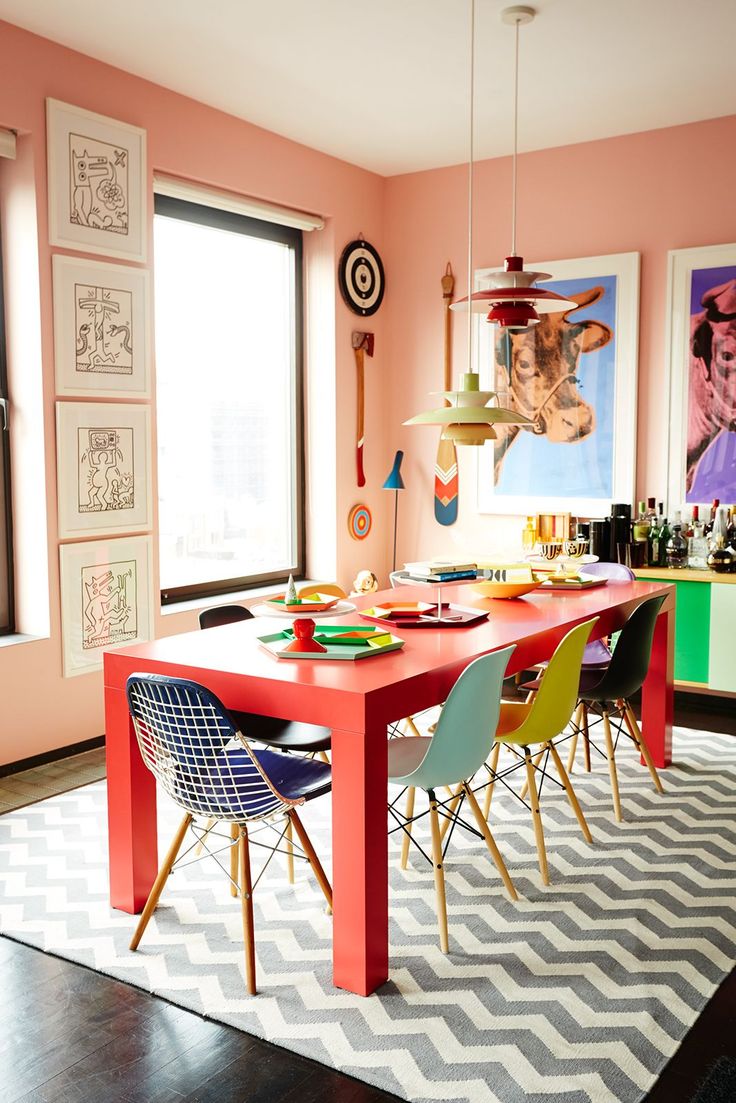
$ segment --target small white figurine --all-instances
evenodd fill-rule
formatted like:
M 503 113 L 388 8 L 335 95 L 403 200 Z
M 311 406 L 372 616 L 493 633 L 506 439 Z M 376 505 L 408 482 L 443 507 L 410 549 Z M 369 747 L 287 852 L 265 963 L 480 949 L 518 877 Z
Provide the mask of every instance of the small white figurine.
M 379 587 L 377 578 L 374 573 L 368 570 L 360 570 L 353 582 L 353 588 L 351 592 L 351 596 L 360 596 L 377 591 Z
M 297 600 L 297 593 L 293 577 L 294 576 L 290 574 L 288 582 L 285 601 L 287 605 L 296 604 Z

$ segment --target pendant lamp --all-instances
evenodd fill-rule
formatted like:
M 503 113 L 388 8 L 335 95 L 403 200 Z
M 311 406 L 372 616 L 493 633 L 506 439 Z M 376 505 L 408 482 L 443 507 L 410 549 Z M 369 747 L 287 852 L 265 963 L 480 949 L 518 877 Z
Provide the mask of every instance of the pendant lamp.
M 485 313 L 488 322 L 510 330 L 524 329 L 539 322 L 539 314 L 557 312 L 574 309 L 577 304 L 552 291 L 535 286 L 537 282 L 551 279 L 551 274 L 524 269 L 523 257 L 516 254 L 518 126 L 519 27 L 532 22 L 536 14 L 535 9 L 527 6 L 515 6 L 502 10 L 501 17 L 503 22 L 515 27 L 514 96 L 514 139 L 512 165 L 512 221 L 511 254 L 505 258 L 504 269 L 489 273 L 491 284 L 489 289 L 475 292 L 451 305 L 450 309 Z
M 500 407 L 495 391 L 480 391 L 479 373 L 472 371 L 472 326 L 470 316 L 468 322 L 467 357 L 468 371 L 461 376 L 459 390 L 432 393 L 450 404 L 418 414 L 404 422 L 405 425 L 442 425 L 442 438 L 453 441 L 457 445 L 482 446 L 488 440 L 496 439 L 494 424 L 533 425 L 533 421 L 518 412 Z M 470 60 L 468 198 L 468 291 L 472 286 L 473 262 L 472 251 L 473 233 L 474 106 L 475 10 L 475 0 L 470 0 Z

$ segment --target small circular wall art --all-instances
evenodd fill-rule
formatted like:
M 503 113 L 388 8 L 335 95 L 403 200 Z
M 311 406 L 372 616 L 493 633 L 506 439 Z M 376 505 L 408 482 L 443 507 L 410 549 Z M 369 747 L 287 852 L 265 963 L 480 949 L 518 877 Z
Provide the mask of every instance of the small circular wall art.
M 364 316 L 369 316 L 375 313 L 380 306 L 384 295 L 385 280 L 383 267 L 379 254 L 372 245 L 360 237 L 349 243 L 342 252 L 338 267 L 338 275 L 340 290 L 345 302 L 354 313 Z
M 369 508 L 363 504 L 357 504 L 350 510 L 348 518 L 348 527 L 351 537 L 356 540 L 364 540 L 368 535 L 372 526 L 372 516 Z

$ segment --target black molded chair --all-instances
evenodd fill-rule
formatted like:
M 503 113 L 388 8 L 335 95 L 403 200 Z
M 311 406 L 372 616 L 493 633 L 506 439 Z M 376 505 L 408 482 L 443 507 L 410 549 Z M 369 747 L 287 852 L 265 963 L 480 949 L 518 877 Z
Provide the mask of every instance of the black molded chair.
M 582 672 L 579 693 L 579 704 L 576 716 L 576 731 L 572 740 L 567 770 L 572 769 L 580 731 L 586 743 L 590 743 L 590 711 L 596 712 L 603 727 L 605 751 L 591 745 L 608 760 L 615 820 L 622 821 L 621 807 L 615 758 L 619 737 L 623 734 L 629 736 L 646 763 L 657 791 L 664 792 L 644 737 L 630 703 L 630 698 L 642 687 L 648 671 L 656 620 L 664 600 L 662 596 L 646 600 L 635 609 L 622 629 L 610 662 L 603 672 L 592 670 Z M 611 729 L 612 718 L 617 729 L 615 741 Z
M 248 738 L 284 751 L 315 752 L 323 755 L 331 747 L 331 728 L 233 710 L 229 710 L 243 732 Z M 226 605 L 203 610 L 199 615 L 200 628 L 208 629 L 254 618 L 250 610 L 238 605 Z

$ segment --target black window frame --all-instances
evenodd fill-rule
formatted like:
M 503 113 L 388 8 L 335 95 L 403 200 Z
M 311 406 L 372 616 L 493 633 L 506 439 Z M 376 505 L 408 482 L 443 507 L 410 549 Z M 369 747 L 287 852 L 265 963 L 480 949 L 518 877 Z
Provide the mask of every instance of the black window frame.
M 8 618 L 7 623 L 0 622 L 0 636 L 12 635 L 15 631 L 15 607 L 11 476 L 10 463 L 9 400 L 7 369 L 5 309 L 2 255 L 1 240 L 0 242 L 0 399 L 5 400 L 0 405 L 0 450 L 2 457 L 4 478 L 3 483 L 5 508 L 0 519 L 0 537 L 5 543 L 7 570 L 6 575 L 0 579 L 0 587 L 7 586 L 7 598 Z
M 295 419 L 296 563 L 291 570 L 267 572 L 204 583 L 162 588 L 160 594 L 162 606 L 254 589 L 269 583 L 287 582 L 290 573 L 296 578 L 305 578 L 305 499 L 303 329 L 303 235 L 300 229 L 264 220 L 216 207 L 155 193 L 154 198 L 154 214 L 285 244 L 294 249 L 294 310 L 295 340 L 294 351 Z

